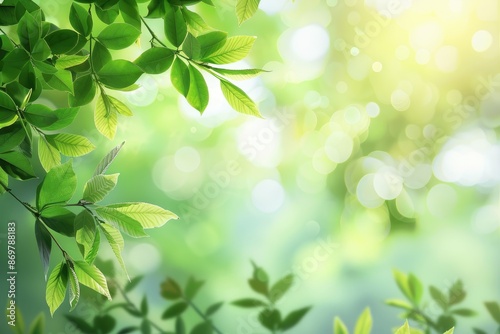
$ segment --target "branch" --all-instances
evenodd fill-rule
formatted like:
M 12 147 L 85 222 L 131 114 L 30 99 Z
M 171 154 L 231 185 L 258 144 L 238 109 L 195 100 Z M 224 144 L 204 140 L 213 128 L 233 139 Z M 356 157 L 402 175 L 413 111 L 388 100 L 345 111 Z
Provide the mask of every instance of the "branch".
M 205 315 L 191 300 L 186 300 L 188 299 L 184 298 L 185 300 L 193 309 L 201 318 L 211 325 L 212 328 L 216 333 L 221 334 L 223 333 L 215 326 L 213 322 L 208 319 Z
M 141 17 L 141 20 L 149 32 L 152 38 L 152 41 L 155 40 L 161 45 L 164 47 L 167 47 L 166 44 L 165 44 L 159 39 L 155 33 L 149 26 L 143 17 Z

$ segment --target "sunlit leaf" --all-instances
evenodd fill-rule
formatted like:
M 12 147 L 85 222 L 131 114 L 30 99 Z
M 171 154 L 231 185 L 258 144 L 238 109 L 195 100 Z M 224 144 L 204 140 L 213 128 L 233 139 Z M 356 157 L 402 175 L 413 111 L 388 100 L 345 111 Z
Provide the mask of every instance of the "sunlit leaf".
M 61 262 L 54 267 L 50 276 L 47 282 L 46 291 L 46 301 L 52 316 L 62 303 L 65 297 L 67 285 L 68 274 L 66 264 L 65 262 Z

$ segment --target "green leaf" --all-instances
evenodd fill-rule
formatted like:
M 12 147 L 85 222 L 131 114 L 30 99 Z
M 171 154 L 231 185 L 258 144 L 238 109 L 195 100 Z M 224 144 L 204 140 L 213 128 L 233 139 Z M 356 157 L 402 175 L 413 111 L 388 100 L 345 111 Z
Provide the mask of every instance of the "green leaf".
M 166 1 L 160 0 L 151 0 L 147 7 L 148 9 L 148 14 L 145 16 L 148 18 L 163 18 L 165 15 L 165 5 L 169 5 Z
M 354 331 L 354 334 L 368 334 L 371 332 L 372 326 L 372 317 L 369 308 L 366 308 L 357 320 Z
M 29 333 L 32 334 L 43 334 L 45 329 L 45 317 L 43 313 L 40 313 L 34 320 L 31 325 L 30 328 Z
M 404 325 L 398 329 L 396 330 L 395 334 L 411 334 L 411 330 L 407 320 L 406 320 Z
M 141 31 L 135 27 L 127 23 L 112 23 L 104 28 L 101 32 L 96 38 L 105 46 L 110 49 L 117 50 L 125 48 L 131 45 L 140 37 Z
M 190 72 L 188 66 L 178 57 L 176 57 L 173 63 L 171 71 L 171 76 L 170 76 L 172 84 L 177 90 L 181 94 L 187 97 L 190 86 Z
M 252 36 L 234 36 L 228 38 L 223 46 L 216 51 L 212 53 L 206 57 L 202 59 L 203 61 L 216 64 L 227 64 L 235 62 L 241 60 L 247 56 L 252 47 L 254 43 L 256 38 Z
M 105 64 L 101 70 L 99 70 L 98 75 L 102 83 L 112 88 L 119 88 L 117 89 L 125 88 L 135 83 L 143 73 L 140 67 L 131 62 L 127 60 L 121 59 L 117 59 L 109 62 Z
M 334 334 L 349 334 L 349 332 L 346 326 L 340 318 L 336 317 L 335 316 L 334 325 Z
M 499 303 L 492 301 L 488 302 L 485 302 L 484 304 L 490 314 L 495 321 L 499 324 L 500 324 L 500 307 Z
M 151 334 L 151 325 L 149 321 L 150 320 L 145 319 L 143 320 L 142 320 L 140 328 L 141 332 L 141 334 Z
M 208 104 L 209 100 L 209 94 L 208 87 L 204 78 L 202 74 L 193 66 L 189 64 L 189 77 L 190 75 L 188 93 L 186 98 L 190 105 L 197 109 L 201 114 L 205 110 Z
M 178 47 L 182 44 L 187 34 L 187 25 L 184 19 L 183 15 L 181 11 L 178 7 L 174 6 L 167 6 L 165 9 L 164 28 L 165 34 L 169 42 Z
M 147 298 L 148 297 L 144 296 L 141 302 L 141 304 L 140 309 L 143 316 L 147 316 L 148 312 L 148 305 Z
M 201 287 L 204 285 L 204 281 L 200 281 L 195 279 L 191 277 L 189 277 L 188 281 L 185 288 L 185 298 L 189 300 L 192 300 L 195 296 Z
M 266 306 L 267 304 L 264 302 L 258 299 L 252 298 L 241 298 L 243 299 L 239 299 L 232 302 L 230 303 L 233 305 L 244 308 L 250 308 Z
M 212 325 L 208 322 L 204 322 L 195 326 L 190 332 L 190 334 L 212 334 L 213 332 Z
M 106 64 L 111 61 L 112 61 L 112 57 L 111 54 L 107 48 L 101 43 L 97 41 L 96 41 L 93 46 L 92 55 L 91 59 L 93 67 L 95 71 L 99 71 Z
M 37 243 L 40 256 L 44 270 L 44 275 L 46 281 L 47 277 L 49 266 L 52 241 L 50 234 L 44 225 L 38 220 L 36 220 L 35 225 L 35 235 Z
M 408 280 L 408 276 L 405 274 L 395 269 L 393 271 L 393 276 L 399 289 L 409 300 L 413 300 L 413 298 L 411 290 L 409 286 Z
M 163 313 L 161 317 L 164 320 L 172 318 L 179 316 L 188 308 L 188 304 L 186 302 L 182 301 L 168 307 Z
M 159 74 L 164 72 L 168 70 L 172 64 L 175 54 L 173 50 L 163 47 L 156 47 L 147 50 L 138 57 L 133 63 L 139 66 L 144 73 L 153 74 Z
M 106 95 L 100 94 L 97 100 L 96 107 L 94 113 L 94 119 L 95 125 L 98 131 L 109 139 L 112 140 L 115 136 L 118 123 L 117 118 L 117 112 L 111 109 L 109 100 Z
M 77 179 L 72 167 L 72 162 L 69 161 L 59 166 L 55 167 L 48 172 L 39 187 L 37 199 L 37 207 L 40 211 L 47 205 L 56 203 L 65 204 L 73 195 L 76 189 L 77 183 Z
M 74 223 L 76 215 L 69 210 L 61 206 L 54 206 L 50 207 L 46 207 L 41 213 L 45 225 L 54 231 L 69 237 L 74 237 L 75 233 Z
M 390 306 L 401 308 L 406 310 L 410 310 L 413 309 L 412 305 L 411 305 L 405 301 L 396 299 L 388 299 L 390 300 L 386 300 L 385 303 Z
M 265 309 L 259 313 L 258 318 L 259 322 L 266 328 L 274 332 L 280 327 L 281 321 L 281 316 L 280 312 L 276 309 Z
M 61 157 L 59 151 L 54 147 L 47 142 L 44 137 L 40 136 L 38 140 L 38 154 L 40 162 L 42 166 L 46 172 L 57 166 L 61 165 Z
M 231 107 L 235 110 L 241 113 L 259 117 L 261 117 L 260 113 L 254 101 L 242 90 L 240 88 L 229 82 L 224 80 L 220 80 L 221 88 L 223 94 Z
M 17 28 L 17 32 L 21 45 L 27 50 L 32 50 L 37 42 L 41 36 L 41 23 L 34 18 L 29 12 L 25 12 L 18 24 Z
M 117 183 L 119 174 L 114 174 L 110 175 L 98 175 L 94 176 L 86 183 L 84 187 L 84 191 L 82 199 L 88 202 L 93 203 L 98 203 L 108 195 L 115 187 Z
M 101 331 L 99 333 L 105 334 L 109 333 L 115 328 L 116 324 L 116 320 L 108 314 L 103 314 L 105 315 L 98 315 L 94 317 L 94 328 L 98 329 Z
M 57 59 L 55 65 L 56 69 L 65 69 L 79 65 L 85 62 L 89 57 L 89 55 L 83 55 L 85 56 L 79 55 L 63 55 Z
M 241 24 L 253 16 L 257 10 L 260 2 L 260 0 L 238 0 L 236 6 L 236 12 L 238 20 L 238 24 Z
M 12 177 L 16 179 L 23 180 L 31 179 L 36 177 L 34 173 L 33 168 L 29 159 L 23 154 L 19 152 L 12 151 L 0 154 L 0 167 L 8 174 Z
M 144 229 L 154 228 L 163 226 L 165 223 L 171 219 L 178 219 L 178 216 L 171 212 L 153 204 L 137 202 L 133 202 L 131 203 L 125 203 L 109 205 L 108 207 L 112 208 L 118 212 L 123 214 L 127 216 L 140 223 Z
M 84 155 L 89 153 L 95 149 L 95 147 L 88 139 L 84 137 L 79 135 L 60 133 L 55 135 L 45 135 L 46 140 L 53 146 L 57 148 L 64 155 L 72 157 L 76 157 Z
M 16 111 L 17 109 L 16 105 L 14 101 L 8 94 L 1 90 L 0 91 L 0 124 L 10 122 L 16 119 L 17 117 Z
M 182 297 L 182 290 L 177 282 L 171 278 L 167 278 L 161 285 L 161 296 L 168 300 L 174 300 L 178 299 Z
M 68 319 L 77 329 L 86 334 L 95 334 L 95 329 L 83 319 L 70 315 L 65 315 L 66 319 Z
M 141 30 L 141 17 L 139 13 L 139 9 L 136 1 L 134 0 L 120 0 L 119 2 L 119 6 L 120 12 L 124 21 L 129 24 L 133 26 L 139 30 Z
M 448 300 L 447 296 L 443 294 L 440 290 L 433 286 L 429 286 L 429 291 L 432 298 L 444 311 L 448 306 Z
M 22 143 L 26 135 L 26 134 L 22 125 L 20 121 L 13 124 L 13 125 L 6 127 L 0 129 L 0 153 L 6 152 L 16 147 Z
M 46 291 L 46 301 L 52 316 L 62 303 L 65 297 L 67 285 L 68 274 L 66 264 L 65 262 L 61 262 L 55 266 L 47 282 Z
M 444 333 L 442 334 L 453 334 L 454 332 L 454 327 Z
M 87 210 L 83 210 L 76 216 L 75 221 L 75 240 L 78 246 L 83 257 L 86 258 L 92 251 L 97 232 L 94 218 Z
M 186 332 L 186 330 L 184 322 L 181 317 L 177 317 L 179 318 L 176 318 L 175 327 L 175 334 L 185 334 Z
M 475 316 L 476 314 L 477 313 L 473 310 L 465 308 L 459 308 L 461 309 L 456 309 L 451 311 L 451 313 L 457 315 L 467 317 Z
M 414 304 L 419 304 L 421 300 L 423 293 L 423 286 L 419 279 L 414 275 L 410 273 L 408 276 L 408 286 L 411 292 L 413 298 L 411 299 L 416 303 Z
M 52 53 L 57 55 L 62 54 L 66 54 L 70 51 L 76 47 L 79 41 L 79 37 L 78 33 L 72 30 L 68 29 L 58 29 L 48 34 L 45 38 L 46 41 L 52 51 Z
M 111 297 L 108 288 L 107 284 L 106 279 L 99 269 L 93 265 L 90 265 L 83 261 L 75 261 L 75 272 L 77 276 L 80 283 L 101 294 L 105 296 L 111 301 Z
M 24 111 L 24 115 L 27 121 L 33 125 L 41 129 L 45 129 L 50 126 L 57 122 L 58 118 L 55 112 L 47 106 L 39 104 L 29 104 Z
M 8 185 L 8 175 L 1 167 L 0 169 L 0 195 L 5 193 L 6 191 L 4 187 L 4 186 L 7 187 Z
M 194 59 L 196 60 L 200 58 L 201 52 L 201 47 L 197 39 L 190 33 L 188 33 L 186 38 L 182 46 L 182 50 L 190 59 Z
M 260 69 L 231 69 L 215 68 L 213 67 L 210 69 L 222 75 L 227 78 L 235 80 L 245 80 L 253 78 L 257 76 L 261 73 L 263 72 L 267 72 L 267 71 Z
M 141 223 L 134 219 L 111 207 L 100 207 L 96 209 L 97 214 L 104 220 L 112 224 L 127 234 L 133 237 L 144 237 L 148 236 L 144 231 Z
M 225 44 L 227 40 L 227 33 L 222 31 L 212 31 L 198 36 L 197 39 L 200 46 L 200 58 L 203 59 L 221 49 Z
M 463 288 L 463 283 L 459 280 L 458 280 L 449 288 L 448 295 L 449 305 L 453 305 L 457 304 L 461 302 L 465 299 L 466 295 L 466 293 Z
M 223 306 L 224 302 L 217 302 L 208 307 L 205 312 L 205 316 L 208 317 L 209 317 L 215 313 Z
M 87 10 L 81 6 L 73 2 L 71 6 L 69 16 L 69 20 L 71 25 L 76 31 L 84 36 L 89 36 L 92 31 L 93 25 L 92 18 L 89 14 Z
M 101 161 L 94 172 L 93 176 L 99 175 L 105 173 L 111 164 L 114 160 L 121 149 L 125 143 L 126 142 L 122 142 L 122 143 L 111 150 Z
M 108 25 L 113 24 L 114 20 L 115 21 L 119 14 L 119 10 L 118 6 L 112 6 L 118 1 L 108 1 L 110 4 L 109 8 L 105 10 L 105 9 L 101 8 L 99 5 L 95 6 L 95 10 L 98 17 L 102 22 Z
M 120 114 L 124 116 L 133 116 L 133 114 L 129 107 L 122 102 L 115 98 L 111 96 L 108 96 L 108 100 L 111 108 L 115 110 Z
M 134 277 L 131 281 L 127 283 L 124 289 L 125 292 L 129 292 L 133 290 L 142 280 L 145 277 L 141 275 L 139 276 Z
M 16 48 L 8 53 L 2 61 L 3 62 L 2 73 L 2 80 L 4 83 L 8 83 L 12 81 L 16 80 L 24 66 L 30 59 L 29 55 L 24 49 L 20 48 Z
M 270 301 L 273 303 L 277 302 L 290 288 L 293 284 L 294 276 L 290 274 L 284 277 L 273 285 L 270 290 L 269 297 Z
M 69 287 L 70 287 L 69 292 L 69 299 L 71 308 L 70 311 L 74 309 L 78 303 L 80 296 L 80 287 L 78 279 L 72 263 L 70 262 L 68 266 Z
M 302 319 L 309 311 L 311 307 L 307 307 L 296 310 L 295 310 L 288 314 L 282 321 L 280 325 L 280 329 L 284 331 L 289 329 L 297 325 Z
M 96 87 L 95 83 L 91 74 L 87 74 L 77 78 L 74 82 L 74 95 L 69 95 L 69 105 L 73 107 L 83 106 L 89 103 L 94 99 L 96 92 Z
M 35 44 L 31 53 L 31 55 L 35 60 L 39 61 L 43 61 L 47 59 L 50 56 L 51 52 L 50 48 L 46 41 L 43 39 L 39 39 Z
M 181 7 L 181 11 L 183 15 L 185 21 L 188 26 L 188 29 L 194 34 L 200 33 L 211 29 L 201 16 L 195 12 L 191 11 L 184 7 Z
M 128 274 L 121 253 L 124 248 L 124 240 L 119 230 L 108 224 L 99 224 L 98 226 L 100 227 L 102 232 L 106 238 L 121 267 L 128 277 Z
M 43 76 L 46 83 L 52 88 L 56 90 L 70 92 L 68 93 L 74 94 L 74 88 L 72 75 L 70 71 L 66 70 L 57 70 L 57 72 L 50 74 L 44 74 Z

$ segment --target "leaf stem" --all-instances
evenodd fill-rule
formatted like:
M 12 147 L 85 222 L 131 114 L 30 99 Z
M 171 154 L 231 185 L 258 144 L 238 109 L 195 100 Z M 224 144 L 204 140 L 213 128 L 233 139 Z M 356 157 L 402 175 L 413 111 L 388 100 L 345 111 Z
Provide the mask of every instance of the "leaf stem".
M 141 20 L 149 32 L 152 38 L 151 42 L 152 41 L 156 40 L 158 43 L 164 47 L 167 47 L 166 44 L 161 41 L 147 23 L 145 19 L 141 16 Z
M 192 301 L 185 298 L 184 298 L 186 302 L 190 305 L 197 314 L 208 323 L 209 323 L 214 331 L 219 334 L 223 334 L 222 333 L 213 323 L 213 322 L 208 319 L 205 315 Z

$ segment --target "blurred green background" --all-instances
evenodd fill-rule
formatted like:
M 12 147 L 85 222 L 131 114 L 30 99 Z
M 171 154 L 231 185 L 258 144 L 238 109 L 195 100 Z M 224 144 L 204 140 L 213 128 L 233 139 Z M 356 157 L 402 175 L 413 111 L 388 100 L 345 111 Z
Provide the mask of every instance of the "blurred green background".
M 481 311 L 479 315 L 461 322 L 455 333 L 470 333 L 472 325 L 486 327 L 490 322 L 480 302 L 500 299 L 498 228 L 500 224 L 500 42 L 499 8 L 497 0 L 295 0 L 262 0 L 258 15 L 238 27 L 232 0 L 219 0 L 215 9 L 202 5 L 195 7 L 210 25 L 233 35 L 247 34 L 259 37 L 248 59 L 234 67 L 260 67 L 271 72 L 240 84 L 258 103 L 264 120 L 237 114 L 225 102 L 215 82 L 210 81 L 210 104 L 202 117 L 175 92 L 167 75 L 143 75 L 138 91 L 115 94 L 133 108 L 134 118 L 120 118 L 116 139 L 110 143 L 94 129 L 91 106 L 82 109 L 70 131 L 88 136 L 98 149 L 87 156 L 73 160 L 81 189 L 98 162 L 110 149 L 125 140 L 126 144 L 109 171 L 120 173 L 120 182 L 106 202 L 145 201 L 170 209 L 182 218 L 150 233 L 150 239 L 126 239 L 124 258 L 131 276 L 147 275 L 131 298 L 139 302 L 145 292 L 158 319 L 169 303 L 159 296 L 159 284 L 169 275 L 182 282 L 191 275 L 208 281 L 197 302 L 204 307 L 218 300 L 228 301 L 253 295 L 245 282 L 251 271 L 250 259 L 267 269 L 274 280 L 290 272 L 296 273 L 296 284 L 280 305 L 287 311 L 309 304 L 315 307 L 291 333 L 331 333 L 333 316 L 339 315 L 351 326 L 366 305 L 371 307 L 375 320 L 373 333 L 386 333 L 401 323 L 397 311 L 383 304 L 383 300 L 401 296 L 392 278 L 392 268 L 413 272 L 426 283 L 445 289 L 460 277 L 468 290 L 467 306 Z M 41 311 L 48 315 L 42 269 L 33 232 L 33 218 L 9 197 L 0 197 L 2 219 L 17 221 L 18 304 L 28 320 Z M 261 333 L 254 312 L 226 305 L 214 320 L 225 333 Z M 62 26 L 71 1 L 48 0 L 40 4 L 50 19 Z M 48 334 L 77 333 L 63 316 L 68 310 L 66 303 L 47 324 Z M 37 181 L 11 182 L 16 193 L 32 202 Z M 97 311 L 90 302 L 82 301 L 73 314 L 89 318 Z M 44 103 L 64 105 L 65 95 L 53 95 Z M 101 249 L 102 259 L 113 259 L 112 251 L 105 244 Z M 129 48 L 125 57 L 135 58 L 141 50 L 139 45 Z M 120 324 L 136 323 L 123 312 Z M 149 38 L 145 32 L 140 43 L 146 48 Z M 53 252 L 52 265 L 59 261 L 59 253 Z M 428 313 L 436 312 L 435 305 L 429 304 Z M 174 322 L 163 322 L 168 330 Z M 117 268 L 117 277 L 126 280 Z

